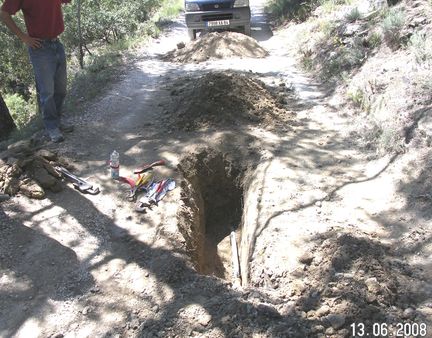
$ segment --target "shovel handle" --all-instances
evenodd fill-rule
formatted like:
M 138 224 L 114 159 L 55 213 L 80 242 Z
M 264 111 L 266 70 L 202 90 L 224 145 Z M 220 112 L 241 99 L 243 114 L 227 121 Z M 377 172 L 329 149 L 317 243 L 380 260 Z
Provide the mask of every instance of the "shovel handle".
M 136 169 L 134 172 L 134 174 L 140 174 L 151 169 L 152 168 L 156 166 L 162 166 L 166 164 L 167 163 L 163 160 L 159 160 L 157 161 L 147 165 L 145 165 L 140 169 Z

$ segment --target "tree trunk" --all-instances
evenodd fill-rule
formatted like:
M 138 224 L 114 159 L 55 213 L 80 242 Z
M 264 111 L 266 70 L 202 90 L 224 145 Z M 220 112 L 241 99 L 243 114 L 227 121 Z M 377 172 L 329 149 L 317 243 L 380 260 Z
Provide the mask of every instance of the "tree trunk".
M 84 67 L 84 54 L 83 41 L 81 25 L 81 0 L 78 0 L 77 3 L 77 14 L 78 26 L 79 46 L 79 60 L 80 68 L 83 69 Z
M 3 99 L 1 93 L 0 96 L 0 140 L 7 138 L 11 132 L 15 129 L 16 129 L 16 126 Z

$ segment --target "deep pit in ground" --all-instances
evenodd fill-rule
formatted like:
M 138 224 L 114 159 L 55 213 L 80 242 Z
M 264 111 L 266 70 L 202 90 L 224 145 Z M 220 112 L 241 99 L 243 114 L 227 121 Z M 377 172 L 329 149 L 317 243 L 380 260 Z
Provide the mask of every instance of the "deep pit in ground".
M 235 265 L 238 259 L 234 249 L 232 239 L 235 234 L 238 251 L 241 240 L 241 227 L 243 211 L 243 184 L 246 170 L 221 152 L 205 148 L 194 153 L 186 154 L 181 160 L 178 167 L 183 177 L 181 184 L 181 199 L 182 205 L 178 214 L 178 227 L 184 238 L 189 255 L 195 268 L 199 273 L 214 276 L 238 283 L 241 281 L 235 273 Z

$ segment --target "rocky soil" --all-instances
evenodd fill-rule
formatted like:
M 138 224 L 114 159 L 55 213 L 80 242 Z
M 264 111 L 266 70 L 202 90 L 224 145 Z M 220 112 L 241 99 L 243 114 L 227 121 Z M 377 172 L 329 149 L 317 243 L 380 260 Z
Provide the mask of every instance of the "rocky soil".
M 253 26 L 253 34 L 270 53 L 266 58 L 224 59 L 197 64 L 179 64 L 160 60 L 160 54 L 168 52 L 186 37 L 185 27 L 178 21 L 160 40 L 154 41 L 142 51 L 143 57 L 104 95 L 88 105 L 85 111 L 68 115 L 77 128 L 61 145 L 43 145 L 44 153 L 32 149 L 25 157 L 36 161 L 38 171 L 49 172 L 47 163 L 66 157 L 72 158 L 76 173 L 89 178 L 102 189 L 99 195 L 85 195 L 66 186 L 59 194 L 46 189 L 44 200 L 29 199 L 22 191 L 0 204 L 0 336 L 11 337 L 352 337 L 352 323 L 363 323 L 370 334 L 374 323 L 386 323 L 393 332 L 397 323 L 428 326 L 425 337 L 430 336 L 432 313 L 431 255 L 432 251 L 430 149 L 426 142 L 402 152 L 382 156 L 362 148 L 352 134 L 352 108 L 337 88 L 314 81 L 301 72 L 284 46 L 290 45 L 293 32 L 286 28 L 269 35 L 261 17 Z M 176 179 L 177 187 L 163 201 L 144 214 L 135 213 L 127 197 L 129 186 L 111 180 L 106 162 L 114 148 L 121 153 L 121 175 L 131 176 L 134 169 L 159 159 L 166 159 L 167 166 L 155 168 L 156 176 Z M 22 165 L 14 169 L 9 155 L 1 166 L 6 168 L 1 177 L 38 179 Z M 233 277 L 233 254 L 230 238 L 233 231 L 237 237 L 242 284 L 238 285 Z M 255 17 L 262 14 L 263 3 L 256 2 Z
M 19 193 L 21 193 L 29 198 L 42 199 L 46 196 L 45 190 L 49 190 L 53 192 L 59 192 L 63 190 L 61 183 L 62 176 L 55 168 L 57 165 L 67 169 L 73 169 L 69 159 L 58 155 L 57 153 L 38 147 L 33 146 L 31 141 L 20 141 L 9 146 L 7 150 L 0 153 L 0 191 L 3 195 L 14 196 Z

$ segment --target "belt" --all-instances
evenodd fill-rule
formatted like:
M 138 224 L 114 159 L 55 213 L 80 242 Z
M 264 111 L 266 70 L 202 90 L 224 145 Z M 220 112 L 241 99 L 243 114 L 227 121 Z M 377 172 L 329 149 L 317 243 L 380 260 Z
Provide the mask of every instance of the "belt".
M 44 42 L 58 42 L 59 40 L 59 39 L 57 36 L 56 38 L 42 39 L 40 39 Z

